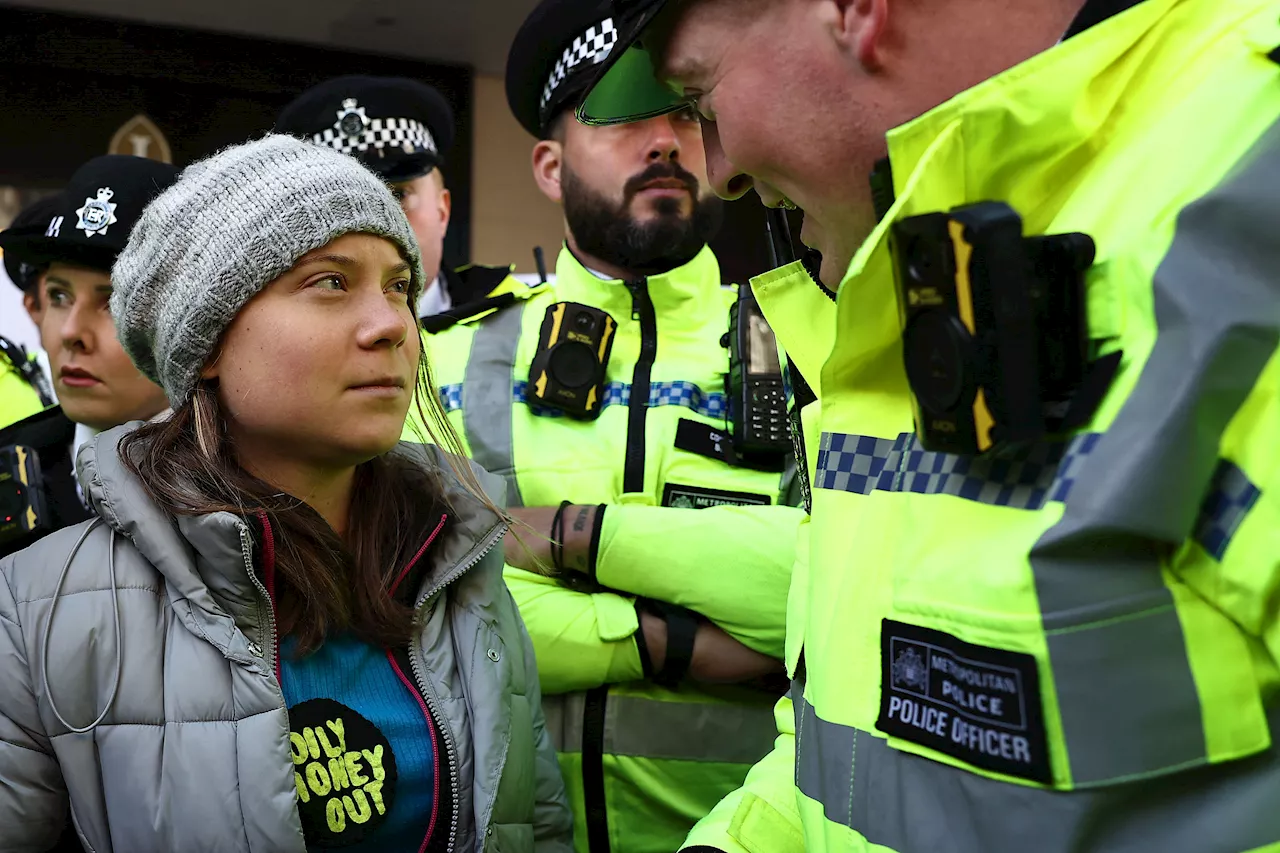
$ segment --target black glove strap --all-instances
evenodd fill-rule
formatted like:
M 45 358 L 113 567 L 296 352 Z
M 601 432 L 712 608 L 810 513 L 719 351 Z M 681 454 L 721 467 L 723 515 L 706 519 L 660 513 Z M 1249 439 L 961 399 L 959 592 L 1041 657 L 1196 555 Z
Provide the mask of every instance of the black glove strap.
M 653 675 L 652 680 L 657 684 L 668 689 L 676 689 L 686 676 L 691 664 L 697 630 L 699 626 L 699 617 L 688 609 L 663 602 L 655 601 L 651 603 L 654 611 L 664 619 L 667 628 L 666 651 L 662 670 Z

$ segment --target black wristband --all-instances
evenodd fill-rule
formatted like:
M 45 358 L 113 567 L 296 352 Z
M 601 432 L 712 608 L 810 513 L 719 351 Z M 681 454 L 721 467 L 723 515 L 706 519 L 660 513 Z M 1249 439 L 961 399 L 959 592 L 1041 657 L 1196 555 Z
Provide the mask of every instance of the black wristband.
M 666 648 L 663 669 L 652 676 L 652 680 L 657 684 L 668 689 L 676 689 L 686 676 L 691 665 L 696 635 L 699 625 L 699 616 L 688 609 L 664 602 L 654 601 L 652 605 L 656 611 L 665 621 L 667 628 Z
M 560 504 L 553 518 L 550 533 L 550 554 L 553 566 L 557 574 L 562 574 L 565 570 L 563 562 L 564 535 L 563 531 L 564 525 L 564 512 L 573 502 L 565 500 Z
M 642 599 L 636 602 L 635 607 L 638 623 L 638 628 L 635 635 L 638 653 L 642 669 L 643 677 L 648 679 L 653 677 L 653 664 L 644 630 L 643 615 L 648 614 L 651 609 L 648 602 Z
M 593 581 L 597 581 L 597 561 L 604 515 L 606 508 L 606 504 L 600 504 L 597 509 L 593 521 L 588 556 L 588 575 Z

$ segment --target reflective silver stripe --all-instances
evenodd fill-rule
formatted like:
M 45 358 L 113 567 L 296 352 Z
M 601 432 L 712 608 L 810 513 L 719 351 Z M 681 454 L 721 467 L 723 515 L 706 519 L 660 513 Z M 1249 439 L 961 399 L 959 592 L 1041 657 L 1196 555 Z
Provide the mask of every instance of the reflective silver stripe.
M 1161 575 L 1161 555 L 1194 535 L 1200 506 L 1212 490 L 1222 433 L 1251 390 L 1280 341 L 1280 242 L 1273 231 L 1280 198 L 1280 128 L 1278 124 L 1242 159 L 1243 169 L 1181 212 L 1171 248 L 1154 275 L 1153 288 L 1158 337 L 1136 385 L 1116 419 L 1078 469 L 1062 520 L 1043 535 L 1030 552 L 1073 780 L 1082 786 L 1167 770 L 1207 759 L 1200 705 L 1177 610 Z
M 668 702 L 614 692 L 610 694 L 606 710 L 604 752 L 611 755 L 751 765 L 769 753 L 777 734 L 772 699 L 761 694 L 759 704 L 730 704 L 687 702 Z M 558 752 L 576 753 L 581 752 L 585 693 L 543 696 L 544 713 L 553 742 Z
M 463 380 L 463 425 L 472 458 L 489 472 L 503 477 L 507 483 L 507 507 L 523 506 L 515 472 L 511 390 L 514 384 L 514 366 L 525 302 L 517 301 L 479 324 L 474 336 Z
M 1175 774 L 1083 791 L 1059 792 L 995 780 L 891 748 L 882 737 L 821 719 L 810 704 L 802 699 L 795 703 L 797 739 L 796 784 L 803 795 L 821 804 L 828 821 L 855 829 L 870 842 L 900 853 L 1149 853 L 1240 853 L 1280 841 L 1280 810 L 1274 806 L 1280 786 L 1280 745 L 1254 757 Z M 1271 714 L 1271 730 L 1280 731 L 1279 708 Z M 804 690 L 798 684 L 792 695 L 801 696 Z M 1118 731 L 1112 742 L 1124 740 Z

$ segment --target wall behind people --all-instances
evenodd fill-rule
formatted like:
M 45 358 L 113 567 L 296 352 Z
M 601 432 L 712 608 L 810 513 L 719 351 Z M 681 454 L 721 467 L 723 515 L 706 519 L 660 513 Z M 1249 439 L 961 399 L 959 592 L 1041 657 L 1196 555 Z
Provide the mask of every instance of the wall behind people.
M 559 207 L 540 192 L 534 180 L 531 165 L 531 153 L 536 141 L 518 123 L 508 108 L 502 78 L 477 74 L 474 83 L 474 137 L 472 255 L 473 261 L 486 264 L 514 263 L 519 273 L 535 273 L 533 247 L 541 245 L 544 251 L 548 268 L 552 268 L 564 235 L 563 218 Z
M 453 215 L 445 246 L 446 257 L 457 264 L 469 260 L 471 239 L 472 72 L 466 68 L 303 45 L 12 8 L 0 8 L 0 79 L 7 80 L 0 120 L 0 185 L 44 189 L 61 187 L 80 163 L 105 152 L 115 132 L 138 112 L 147 115 L 163 132 L 171 146 L 173 163 L 180 166 L 267 131 L 281 108 L 307 87 L 342 72 L 413 77 L 436 87 L 448 98 L 456 116 L 457 136 L 444 172 L 453 197 Z

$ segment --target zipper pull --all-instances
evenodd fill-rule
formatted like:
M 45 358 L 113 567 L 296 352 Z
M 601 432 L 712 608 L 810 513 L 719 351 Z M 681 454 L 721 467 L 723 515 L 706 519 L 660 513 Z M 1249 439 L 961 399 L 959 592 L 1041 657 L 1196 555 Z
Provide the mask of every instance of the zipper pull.
M 625 281 L 624 285 L 628 290 L 631 296 L 631 319 L 634 321 L 640 321 L 640 316 L 639 305 L 641 292 L 641 288 L 645 286 L 646 279 L 631 281 Z

